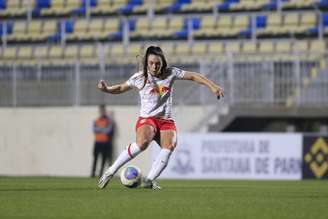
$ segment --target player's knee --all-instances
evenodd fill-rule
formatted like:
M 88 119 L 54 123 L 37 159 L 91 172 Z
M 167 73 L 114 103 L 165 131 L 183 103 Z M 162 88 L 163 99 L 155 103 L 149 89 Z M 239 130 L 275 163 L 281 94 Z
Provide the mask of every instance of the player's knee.
M 145 150 L 147 148 L 151 141 L 145 138 L 143 139 L 141 139 L 137 141 L 137 143 L 141 150 Z
M 175 144 L 171 144 L 163 146 L 163 148 L 173 151 L 174 151 L 174 150 L 176 146 Z

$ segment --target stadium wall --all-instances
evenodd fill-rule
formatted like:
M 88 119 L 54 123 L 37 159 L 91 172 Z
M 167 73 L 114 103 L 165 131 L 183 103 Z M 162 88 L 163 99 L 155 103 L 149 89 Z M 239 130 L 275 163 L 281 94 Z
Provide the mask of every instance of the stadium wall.
M 32 175 L 55 176 L 89 176 L 91 169 L 93 142 L 92 122 L 98 114 L 98 107 L 57 107 L 39 108 L 4 108 L 0 109 L 0 175 Z M 115 153 L 119 153 L 125 146 L 135 139 L 134 127 L 138 114 L 138 107 L 132 106 L 111 106 L 107 108 L 113 111 L 118 125 Z M 194 126 L 202 116 L 202 111 L 200 107 L 195 106 L 182 109 L 177 107 L 174 114 L 177 114 L 177 126 L 179 131 L 183 132 Z M 149 170 L 152 161 L 149 149 L 131 162 L 146 172 Z

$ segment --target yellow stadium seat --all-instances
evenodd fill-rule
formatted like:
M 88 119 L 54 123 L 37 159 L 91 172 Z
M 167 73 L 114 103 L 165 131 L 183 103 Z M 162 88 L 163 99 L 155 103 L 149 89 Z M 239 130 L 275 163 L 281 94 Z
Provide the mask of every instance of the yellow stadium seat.
M 291 0 L 287 1 L 283 1 L 282 4 L 282 8 L 285 9 L 297 9 L 304 8 L 312 6 L 314 6 L 314 4 L 318 1 L 316 0 Z
M 316 26 L 317 20 L 317 15 L 314 13 L 302 13 L 301 16 L 299 26 L 297 33 L 305 33 L 309 28 L 314 27 Z
M 37 60 L 40 59 L 46 59 L 48 56 L 48 47 L 46 46 L 39 46 L 37 47 L 36 47 L 34 51 L 34 55 L 33 55 Z
M 190 4 L 184 4 L 181 9 L 181 11 L 186 12 L 193 11 L 197 12 L 208 11 L 212 11 L 214 7 L 218 4 L 222 3 L 224 1 L 222 0 L 192 0 Z
M 289 41 L 277 41 L 276 46 L 276 52 L 284 53 L 288 53 L 292 51 L 292 43 Z
M 263 41 L 259 43 L 259 52 L 264 53 L 273 53 L 274 51 L 274 43 L 271 41 Z
M 170 5 L 171 5 L 176 1 L 174 0 L 157 0 L 154 9 L 155 7 L 155 11 L 157 12 L 161 11 Z
M 97 57 L 97 55 L 95 53 L 94 45 L 83 45 L 80 49 L 80 57 L 85 58 L 90 58 Z
M 24 0 L 23 2 L 20 0 L 7 0 L 6 2 L 6 6 L 5 10 L 0 10 L 0 16 L 9 16 L 13 17 L 17 16 L 21 16 L 28 12 L 29 9 L 33 9 L 33 5 L 34 1 L 32 1 L 30 2 L 31 6 L 31 8 L 27 7 L 26 8 L 24 4 L 23 6 Z
M 297 13 L 289 13 L 285 15 L 284 18 L 283 26 L 276 31 L 276 33 L 282 34 L 287 33 L 294 33 L 298 31 L 299 25 L 298 26 L 299 20 L 299 14 Z
M 156 4 L 155 3 L 153 0 L 144 0 L 143 3 L 144 4 L 138 5 L 137 6 L 133 8 L 133 13 L 146 13 L 150 8 L 151 7 Z
M 193 43 L 191 50 L 193 55 L 200 56 L 202 56 L 206 54 L 207 52 L 207 43 Z
M 15 21 L 13 25 L 13 33 L 7 36 L 7 40 L 10 41 L 18 41 L 23 37 L 25 37 L 27 28 L 27 22 L 23 21 Z
M 213 32 L 208 33 L 209 36 L 214 37 L 226 36 L 233 35 L 234 33 L 232 28 L 233 24 L 233 17 L 228 15 L 223 15 L 219 17 L 217 26 L 213 31 Z
M 191 46 L 187 43 L 179 43 L 176 48 L 176 53 L 179 57 L 180 55 L 184 56 L 189 56 L 191 52 Z
M 208 47 L 208 52 L 211 53 L 223 53 L 224 49 L 223 44 L 220 42 L 211 42 Z
M 255 53 L 257 50 L 257 44 L 254 42 L 244 42 L 242 47 L 242 49 L 243 47 L 242 52 L 247 53 Z
M 132 32 L 130 34 L 131 37 L 139 37 L 144 35 L 145 34 L 149 33 L 149 32 L 151 25 L 150 21 L 148 17 L 139 17 L 136 21 L 135 30 Z
M 175 51 L 176 45 L 174 43 L 168 42 L 166 43 L 162 43 L 160 46 L 162 49 L 166 57 L 168 58 L 175 53 Z
M 127 5 L 128 1 L 126 0 L 118 0 L 114 1 L 102 0 L 98 0 L 96 7 L 92 8 L 92 13 L 95 14 L 105 14 L 112 13 L 116 12 L 116 10 L 124 6 L 125 5 Z
M 225 51 L 229 53 L 240 53 L 240 43 L 238 42 L 229 42 L 225 44 Z
M 262 29 L 257 31 L 257 34 L 260 35 L 265 35 L 270 34 L 268 35 L 273 35 L 277 34 L 278 31 L 279 33 L 281 26 L 282 28 L 282 15 L 279 13 L 272 13 L 274 14 L 269 14 L 267 17 L 267 22 L 266 26 L 262 31 Z
M 193 34 L 194 36 L 198 37 L 202 37 L 206 36 L 206 37 L 210 36 L 212 32 L 214 32 L 215 29 L 217 24 L 217 19 L 215 17 L 211 16 L 205 16 L 201 17 L 201 22 L 200 20 L 201 26 L 200 24 L 200 29 L 195 31 Z
M 293 51 L 296 53 L 302 52 L 300 53 L 307 52 L 308 50 L 308 41 L 304 40 L 299 40 L 301 41 L 296 41 L 293 46 Z
M 115 57 L 120 57 L 124 56 L 125 52 L 125 49 L 123 45 L 121 44 L 115 44 L 111 46 L 110 51 L 110 55 L 112 58 Z
M 79 50 L 79 46 L 75 45 L 68 45 L 70 46 L 66 46 L 64 51 L 63 56 L 66 59 L 75 59 L 75 61 L 78 57 Z
M 43 24 L 42 28 L 41 33 L 38 38 L 41 40 L 44 40 L 48 38 L 46 37 L 48 37 L 56 32 L 57 24 L 57 20 L 45 20 L 43 23 Z
M 32 57 L 33 47 L 29 46 L 23 46 L 25 47 L 20 47 L 18 51 L 18 55 L 17 57 L 21 59 L 31 59 Z
M 169 29 L 168 24 L 168 19 L 165 17 L 158 17 L 154 19 L 150 26 L 152 26 L 151 27 L 150 31 L 148 31 L 144 30 L 141 35 L 141 36 L 154 37 L 168 36 L 170 34 L 165 32 Z
M 63 47 L 59 46 L 51 46 L 49 50 L 49 55 L 48 55 L 50 59 L 52 59 L 61 58 L 63 54 Z
M 33 20 L 29 23 L 28 27 L 27 36 L 26 34 L 26 39 L 32 41 L 38 41 L 40 39 L 42 27 L 43 21 L 39 20 Z
M 73 32 L 69 34 L 66 35 L 66 39 L 69 40 L 80 40 L 86 33 L 88 29 L 89 24 L 89 20 L 85 19 L 79 19 L 74 22 Z
M 40 13 L 45 16 L 52 15 L 56 15 L 61 12 L 59 11 L 64 11 L 66 3 L 66 0 L 52 0 L 51 3 L 50 7 L 48 8 L 46 8 L 42 9 Z
M 15 59 L 17 54 L 17 48 L 15 47 L 6 47 L 3 51 L 3 56 L 2 54 L 3 59 Z

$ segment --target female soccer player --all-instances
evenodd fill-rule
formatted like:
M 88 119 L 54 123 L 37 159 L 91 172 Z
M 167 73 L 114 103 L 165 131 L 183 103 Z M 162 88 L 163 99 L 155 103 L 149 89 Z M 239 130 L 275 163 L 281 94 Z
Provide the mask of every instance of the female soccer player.
M 134 74 L 124 83 L 110 86 L 103 80 L 98 83 L 98 87 L 101 91 L 113 94 L 119 94 L 125 92 L 134 88 L 138 89 L 141 100 L 141 105 L 140 116 L 136 124 L 136 142 L 130 144 L 118 157 L 115 161 L 105 172 L 99 180 L 98 185 L 99 188 L 104 188 L 119 168 L 132 159 L 148 147 L 153 139 L 160 145 L 161 149 L 148 175 L 144 180 L 143 185 L 145 188 L 156 189 L 162 188 L 154 181 L 161 173 L 167 165 L 171 154 L 176 146 L 177 142 L 176 126 L 174 121 L 171 116 L 172 110 L 172 100 L 173 84 L 176 79 L 186 80 L 190 80 L 207 86 L 212 93 L 218 98 L 223 97 L 223 89 L 218 85 L 204 76 L 198 73 L 183 70 L 173 67 L 168 67 L 164 54 L 161 48 L 156 46 L 149 46 L 146 51 L 143 62 L 143 70 Z

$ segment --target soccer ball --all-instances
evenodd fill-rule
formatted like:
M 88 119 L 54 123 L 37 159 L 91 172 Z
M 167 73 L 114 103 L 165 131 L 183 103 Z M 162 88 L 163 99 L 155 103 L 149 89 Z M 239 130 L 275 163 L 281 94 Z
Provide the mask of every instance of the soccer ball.
M 126 166 L 122 171 L 120 175 L 120 180 L 123 185 L 129 188 L 134 188 L 138 187 L 141 183 L 142 176 L 141 172 L 139 168 L 135 166 Z

